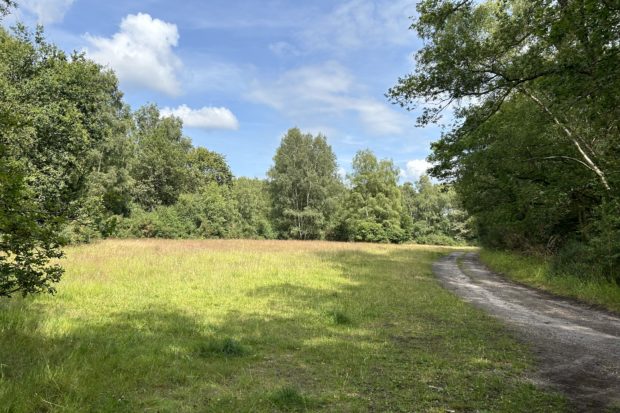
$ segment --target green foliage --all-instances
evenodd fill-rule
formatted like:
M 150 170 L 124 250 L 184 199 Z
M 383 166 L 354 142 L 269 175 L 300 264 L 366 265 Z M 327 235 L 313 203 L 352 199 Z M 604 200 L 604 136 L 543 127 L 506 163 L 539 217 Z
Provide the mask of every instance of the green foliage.
M 336 158 L 325 137 L 321 135 L 314 137 L 310 134 L 303 134 L 298 128 L 288 130 L 274 156 L 274 165 L 268 172 L 270 190 L 275 220 L 281 235 L 286 238 L 307 239 L 323 239 L 330 228 L 331 221 L 337 206 L 337 198 L 342 189 L 337 170 Z
M 620 283 L 620 203 L 616 201 L 606 201 L 595 210 L 593 218 L 584 229 L 580 237 L 570 239 L 559 251 L 552 263 L 555 273 L 572 274 L 577 276 L 604 279 Z
M 202 147 L 197 147 L 190 150 L 188 154 L 188 161 L 191 172 L 191 178 L 190 188 L 198 188 L 213 182 L 222 185 L 232 186 L 233 175 L 227 163 L 224 156 L 218 153 L 214 152 Z
M 198 196 L 192 199 L 195 203 L 194 205 L 200 208 L 200 223 L 198 229 L 198 233 L 205 238 L 234 238 L 238 236 L 238 227 L 239 217 L 234 199 L 229 188 L 220 186 L 215 183 L 210 183 Z
M 11 8 L 15 7 L 16 3 L 12 0 L 0 0 L 0 18 L 9 14 Z
M 188 185 L 189 173 L 187 166 L 191 143 L 182 133 L 182 123 L 180 119 L 173 117 L 162 118 L 157 107 L 153 105 L 148 105 L 139 109 L 134 115 L 135 129 L 133 135 L 135 150 L 135 158 L 131 166 L 131 176 L 135 180 L 134 201 L 142 207 L 148 210 L 152 210 L 159 205 L 169 206 L 175 204 L 180 195 Z M 199 163 L 195 162 L 196 170 L 200 167 Z
M 130 217 L 121 219 L 115 231 L 114 235 L 122 238 L 187 238 L 196 230 L 192 223 L 183 217 L 175 206 L 159 206 L 151 211 L 146 211 L 138 206 L 135 206 Z
M 403 225 L 405 215 L 398 183 L 399 170 L 395 167 L 392 161 L 386 160 L 378 161 L 374 154 L 368 149 L 357 153 L 352 162 L 353 172 L 349 177 L 351 188 L 345 198 L 341 233 L 345 239 L 352 241 L 381 242 L 402 242 L 406 240 L 407 235 Z
M 41 29 L 32 34 L 20 25 L 13 35 L 0 28 L 0 169 L 2 213 L 0 219 L 0 296 L 16 293 L 54 292 L 53 283 L 59 280 L 62 270 L 57 264 L 49 265 L 51 259 L 60 258 L 62 254 L 60 247 L 65 241 L 61 235 L 64 224 L 77 216 L 87 189 L 87 179 L 95 160 L 93 156 L 114 131 L 122 106 L 115 76 L 79 54 L 68 55 L 45 41 Z
M 480 251 L 480 257 L 483 262 L 492 269 L 518 282 L 565 297 L 572 297 L 586 303 L 602 307 L 620 313 L 620 284 L 614 280 L 610 280 L 600 276 L 601 267 L 595 264 L 581 265 L 579 259 L 585 257 L 581 252 L 585 246 L 581 243 L 572 243 L 562 250 L 562 257 L 535 255 L 530 254 L 526 255 L 516 252 L 502 251 L 485 249 Z M 559 260 L 562 265 L 557 265 Z M 589 255 L 585 254 L 586 260 Z
M 425 42 L 416 56 L 416 70 L 401 79 L 388 93 L 393 102 L 412 109 L 419 100 L 426 103 L 420 123 L 437 122 L 440 111 L 454 101 L 459 103 L 453 128 L 432 145 L 435 177 L 454 182 L 465 208 L 475 219 L 481 241 L 487 246 L 557 254 L 558 266 L 595 265 L 605 277 L 620 278 L 618 252 L 613 246 L 620 242 L 615 219 L 620 191 L 620 68 L 619 15 L 613 3 L 594 0 L 545 2 L 428 0 L 418 3 L 419 17 L 412 26 Z
M 197 193 L 180 195 L 177 202 L 173 205 L 160 205 L 148 211 L 136 206 L 132 210 L 131 216 L 121 219 L 114 235 L 121 237 L 172 238 L 235 238 L 240 236 L 240 218 L 231 189 L 213 182 L 204 187 Z
M 472 242 L 474 238 L 473 229 L 474 225 L 471 218 L 462 208 L 454 187 L 440 184 L 433 184 L 427 175 L 423 175 L 415 184 L 405 183 L 401 188 L 406 213 L 412 219 L 410 238 L 417 243 L 422 244 L 447 245 L 461 245 Z
M 240 229 L 241 235 L 245 238 L 257 238 L 272 239 L 276 237 L 275 231 L 271 222 L 271 201 L 268 184 L 264 180 L 245 178 L 238 178 L 234 180 L 232 188 L 232 195 L 236 204 L 240 220 Z

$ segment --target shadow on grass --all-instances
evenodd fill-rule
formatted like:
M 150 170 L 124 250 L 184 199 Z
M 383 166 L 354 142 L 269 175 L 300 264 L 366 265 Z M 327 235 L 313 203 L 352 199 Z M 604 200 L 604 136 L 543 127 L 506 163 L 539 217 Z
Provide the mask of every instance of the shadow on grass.
M 83 323 L 75 320 L 62 332 L 45 333 L 43 319 L 46 313 L 42 304 L 32 299 L 0 306 L 0 403 L 6 411 L 286 411 L 404 411 L 449 408 L 462 410 L 553 411 L 560 403 L 514 380 L 522 356 L 510 337 L 479 313 L 464 306 L 439 287 L 427 270 L 438 254 L 395 250 L 380 254 L 361 251 L 316 252 L 317 256 L 350 283 L 324 290 L 287 283 L 254 289 L 248 295 L 273 303 L 276 310 L 267 315 L 233 311 L 213 324 L 174 309 L 156 307 L 136 312 L 117 312 L 98 322 Z

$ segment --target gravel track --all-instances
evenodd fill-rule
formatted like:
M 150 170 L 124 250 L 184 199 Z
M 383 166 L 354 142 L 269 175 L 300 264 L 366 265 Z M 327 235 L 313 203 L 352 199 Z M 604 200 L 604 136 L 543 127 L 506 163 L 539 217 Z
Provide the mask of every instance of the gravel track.
M 613 406 L 620 411 L 620 317 L 567 300 L 557 298 L 543 292 L 513 283 L 487 269 L 474 253 L 453 253 L 434 263 L 433 270 L 444 286 L 465 300 L 499 318 L 521 339 L 529 344 L 537 359 L 537 370 L 532 378 L 537 383 L 554 388 L 565 394 L 573 403 L 576 410 L 582 412 L 608 411 Z

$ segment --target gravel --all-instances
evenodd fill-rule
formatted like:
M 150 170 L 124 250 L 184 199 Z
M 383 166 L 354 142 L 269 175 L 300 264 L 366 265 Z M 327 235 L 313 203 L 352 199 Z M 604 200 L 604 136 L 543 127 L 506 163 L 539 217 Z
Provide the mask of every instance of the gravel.
M 490 271 L 481 263 L 475 253 L 452 253 L 434 264 L 434 272 L 444 286 L 462 298 L 503 321 L 522 340 L 529 344 L 537 360 L 537 369 L 532 378 L 539 385 L 548 386 L 565 394 L 578 412 L 606 411 L 614 407 L 620 409 L 620 316 L 590 308 L 572 301 L 558 298 L 537 290 L 513 283 Z

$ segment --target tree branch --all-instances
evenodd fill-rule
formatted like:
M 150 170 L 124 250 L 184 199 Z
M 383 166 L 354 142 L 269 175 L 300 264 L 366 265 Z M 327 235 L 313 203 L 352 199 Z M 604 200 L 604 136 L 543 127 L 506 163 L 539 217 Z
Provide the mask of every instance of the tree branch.
M 525 87 L 521 87 L 520 90 L 540 107 L 546 114 L 550 116 L 556 125 L 560 127 L 563 131 L 573 143 L 583 159 L 585 164 L 598 176 L 603 186 L 608 191 L 612 190 L 608 182 L 605 174 L 587 154 L 583 149 L 579 141 L 581 139 L 569 129 L 564 123 L 560 121 L 542 101 L 534 95 L 528 91 Z

